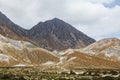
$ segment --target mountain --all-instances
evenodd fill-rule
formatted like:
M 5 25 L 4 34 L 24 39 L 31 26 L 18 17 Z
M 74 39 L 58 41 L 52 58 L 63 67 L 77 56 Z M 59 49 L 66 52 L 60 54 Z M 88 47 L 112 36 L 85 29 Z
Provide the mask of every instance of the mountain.
M 120 60 L 120 40 L 116 38 L 106 38 L 101 40 L 100 40 L 90 45 L 84 49 L 84 52 L 96 55 L 101 56 L 105 56 L 111 58 L 113 58 L 113 60 L 117 60 L 115 59 Z
M 50 52 L 44 49 L 36 47 L 36 46 L 30 43 L 25 41 L 15 40 L 5 37 L 1 35 L 0 36 L 0 66 L 22 66 L 20 65 L 29 66 L 35 66 L 43 64 L 54 64 L 59 62 L 59 58 Z
M 95 42 L 95 40 L 89 37 L 83 33 L 79 31 L 73 27 L 69 24 L 57 18 L 54 18 L 54 19 L 43 22 L 41 22 L 39 23 L 29 30 L 24 29 L 14 23 L 2 13 L 0 11 L 0 34 L 2 34 L 4 36 L 8 37 L 12 39 L 28 41 L 31 42 L 36 45 L 40 47 L 51 51 L 56 50 L 61 51 L 59 50 L 64 50 L 70 48 L 82 48 L 94 42 Z
M 29 39 L 37 43 L 38 45 L 39 46 L 48 50 L 59 50 L 57 51 L 64 50 L 70 48 L 82 48 L 94 42 L 95 42 L 95 40 L 89 37 L 83 33 L 79 31 L 73 27 L 69 24 L 57 18 L 54 18 L 54 19 L 43 22 L 41 22 L 36 25 L 31 29 L 29 30 L 29 34 L 27 35 Z
M 24 36 L 27 32 L 25 31 L 28 31 L 24 29 L 14 23 L 2 13 L 0 11 L 0 34 L 4 35 L 5 36 L 10 38 L 19 40 L 19 39 L 23 40 L 21 39 L 26 40 L 25 36 Z

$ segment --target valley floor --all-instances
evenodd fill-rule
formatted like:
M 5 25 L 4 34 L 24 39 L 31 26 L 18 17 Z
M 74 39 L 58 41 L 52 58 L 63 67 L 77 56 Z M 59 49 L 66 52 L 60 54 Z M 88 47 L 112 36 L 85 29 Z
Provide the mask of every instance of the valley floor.
M 0 80 L 120 80 L 120 70 L 116 69 L 85 69 L 75 70 L 73 71 L 74 70 L 66 71 L 57 71 L 56 68 L 52 68 L 51 66 L 51 70 L 49 67 L 49 70 L 39 67 L 1 67 L 0 70 Z

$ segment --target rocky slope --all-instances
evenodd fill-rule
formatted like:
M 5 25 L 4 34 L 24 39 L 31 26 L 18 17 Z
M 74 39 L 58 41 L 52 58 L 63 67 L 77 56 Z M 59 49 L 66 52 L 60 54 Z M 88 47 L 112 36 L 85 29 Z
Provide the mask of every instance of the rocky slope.
M 5 36 L 0 35 L 0 66 L 13 66 L 21 64 L 22 65 L 27 65 L 25 66 L 30 65 L 28 66 L 33 65 L 39 65 L 47 63 L 50 63 L 51 61 L 51 65 L 53 62 L 53 64 L 58 62 L 59 60 L 59 58 L 58 57 L 54 55 L 50 52 L 41 48 L 39 48 L 28 42 L 23 41 L 13 40 L 9 38 L 3 37 Z
M 61 60 L 60 58 L 61 63 L 60 64 L 65 67 L 70 68 L 108 68 L 106 69 L 111 68 L 119 68 L 120 66 L 120 40 L 116 38 L 107 38 L 100 40 L 82 49 L 69 49 L 65 51 L 59 53 L 61 56 Z
M 117 60 L 116 59 L 120 60 L 120 40 L 116 38 L 105 38 L 107 39 L 103 39 L 96 42 L 90 45 L 84 49 L 84 52 L 97 55 L 100 56 L 105 56 L 109 58 L 113 58 L 113 60 Z
M 29 39 L 30 39 L 39 44 L 40 47 L 50 50 L 64 50 L 70 48 L 82 48 L 94 42 L 95 42 L 95 40 L 89 37 L 83 33 L 79 31 L 73 27 L 69 24 L 57 18 L 54 18 L 54 19 L 46 21 L 47 22 L 41 22 L 39 23 L 31 29 L 29 31 Z
M 14 23 L 2 13 L 0 11 L 0 34 L 1 34 L 5 36 L 13 39 L 20 40 L 20 39 L 23 40 L 21 39 L 26 40 L 25 36 L 24 35 L 26 34 L 26 30 L 20 27 Z
M 103 56 L 97 56 L 89 54 L 82 52 L 82 50 L 76 49 L 70 49 L 68 50 L 64 52 L 63 51 L 60 59 L 60 62 L 58 64 L 63 67 L 65 68 L 72 69 L 76 69 L 85 68 L 89 69 L 102 68 L 108 69 L 113 68 L 119 68 L 120 66 L 120 61 L 118 60 L 113 60 L 109 58 L 107 58 Z

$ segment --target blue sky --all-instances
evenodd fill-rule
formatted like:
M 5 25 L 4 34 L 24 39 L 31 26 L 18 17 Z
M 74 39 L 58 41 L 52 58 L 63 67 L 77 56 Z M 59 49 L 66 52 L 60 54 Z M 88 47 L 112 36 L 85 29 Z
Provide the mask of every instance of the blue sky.
M 0 11 L 4 13 L 6 15 L 14 22 L 24 28 L 29 29 L 33 26 L 37 24 L 38 22 L 43 21 L 49 20 L 54 18 L 55 17 L 59 18 L 67 22 L 72 25 L 79 30 L 91 37 L 97 40 L 104 38 L 111 37 L 115 37 L 120 38 L 120 0 L 0 0 Z
M 113 1 L 113 2 L 109 4 L 105 4 L 106 7 L 112 8 L 116 6 L 117 4 L 119 7 L 120 3 L 120 0 L 117 0 Z
M 115 37 L 113 36 L 118 37 L 120 38 L 120 32 L 115 32 L 117 33 L 113 33 L 103 36 L 106 37 Z
M 118 32 L 113 33 L 105 35 L 104 35 L 98 38 L 97 40 L 104 38 L 116 38 L 120 39 L 120 31 Z

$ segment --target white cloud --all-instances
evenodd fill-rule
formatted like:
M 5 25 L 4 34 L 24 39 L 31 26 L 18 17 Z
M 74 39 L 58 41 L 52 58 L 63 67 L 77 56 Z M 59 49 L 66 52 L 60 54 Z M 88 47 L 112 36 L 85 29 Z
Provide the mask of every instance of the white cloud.
M 57 17 L 64 20 L 69 23 L 71 24 L 81 31 L 97 39 L 104 36 L 105 35 L 113 33 L 118 32 L 120 31 L 120 22 L 119 24 L 120 18 L 120 6 L 116 6 L 112 8 L 107 8 L 102 4 L 106 3 L 109 4 L 113 2 L 115 0 L 10 0 L 0 0 L 0 10 L 3 12 L 11 19 L 16 23 L 26 28 L 29 28 L 36 24 L 40 21 L 43 21 Z
M 97 14 L 97 17 L 96 15 L 91 17 L 92 19 L 89 20 L 91 21 L 84 21 L 88 23 L 84 24 L 79 24 L 78 22 L 78 25 L 76 25 L 79 30 L 84 30 L 82 31 L 93 37 L 98 38 L 101 36 L 102 36 L 113 33 L 118 32 L 120 31 L 120 26 L 119 28 L 120 24 L 119 22 L 120 20 L 120 16 L 119 11 L 120 13 L 120 7 L 118 6 L 114 7 L 116 8 L 110 9 L 103 7 L 103 9 L 101 8 L 97 10 L 99 10 Z M 89 14 L 85 16 L 91 15 L 91 12 L 87 12 L 89 13 Z M 88 20 L 90 19 L 86 19 L 84 20 Z M 96 19 L 97 20 L 94 19 L 95 17 Z M 94 14 L 96 13 L 95 11 Z

